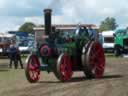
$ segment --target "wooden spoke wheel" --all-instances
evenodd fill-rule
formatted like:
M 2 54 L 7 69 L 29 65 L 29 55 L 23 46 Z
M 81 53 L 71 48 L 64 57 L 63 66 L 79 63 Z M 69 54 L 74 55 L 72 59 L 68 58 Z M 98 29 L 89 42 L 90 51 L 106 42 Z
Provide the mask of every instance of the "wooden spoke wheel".
M 39 79 L 40 73 L 40 69 L 39 71 L 40 64 L 36 55 L 32 55 L 28 56 L 28 58 L 26 62 L 26 65 L 25 72 L 27 80 L 31 83 L 34 83 L 38 81 Z
M 67 81 L 71 78 L 73 73 L 72 68 L 72 62 L 70 56 L 66 53 L 62 53 L 59 57 L 57 61 L 56 67 L 54 71 L 55 75 L 59 80 L 63 82 Z
M 90 47 L 89 45 L 88 51 L 84 54 L 82 56 L 82 62 L 84 67 L 84 71 L 87 77 L 89 78 L 96 77 L 94 78 L 99 78 L 103 76 L 105 65 L 105 60 L 104 51 L 100 43 L 98 42 L 93 42 L 95 41 L 91 42 Z

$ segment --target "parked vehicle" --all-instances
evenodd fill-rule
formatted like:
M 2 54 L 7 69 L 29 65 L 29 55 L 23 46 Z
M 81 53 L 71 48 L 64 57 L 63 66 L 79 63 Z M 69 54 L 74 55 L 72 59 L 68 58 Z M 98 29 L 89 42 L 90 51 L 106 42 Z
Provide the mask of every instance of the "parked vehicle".
M 29 34 L 28 32 L 24 32 L 14 31 L 10 31 L 7 33 L 16 35 L 16 43 L 19 48 L 20 52 L 24 54 L 28 53 L 26 54 L 30 53 L 30 50 L 31 46 L 34 46 L 30 44 L 32 43 L 30 42 L 34 42 L 34 38 L 33 34 Z
M 11 41 L 15 41 L 16 39 L 15 35 L 10 34 L 6 33 L 0 33 L 0 55 L 6 55 L 7 57 L 9 50 L 9 46 L 10 48 Z
M 128 29 L 120 29 L 116 30 L 116 31 L 114 35 L 114 44 L 115 42 L 114 47 L 114 52 L 115 56 L 121 56 L 123 54 L 128 54 Z
M 31 48 L 34 48 L 35 44 L 35 40 L 33 39 L 27 39 L 23 40 L 21 40 L 21 41 L 17 43 L 19 44 L 17 44 L 21 53 L 26 54 L 31 53 L 29 52 L 33 49 Z
M 103 40 L 103 45 L 102 45 L 104 49 L 105 52 L 114 52 L 114 38 L 113 33 L 114 35 L 115 31 L 104 31 L 102 32 Z

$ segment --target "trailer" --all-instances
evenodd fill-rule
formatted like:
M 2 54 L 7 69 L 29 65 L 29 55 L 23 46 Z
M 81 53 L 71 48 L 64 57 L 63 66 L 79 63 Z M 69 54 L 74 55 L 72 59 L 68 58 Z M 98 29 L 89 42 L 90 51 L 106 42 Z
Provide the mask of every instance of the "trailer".
M 16 38 L 15 35 L 10 34 L 6 33 L 0 33 L 0 55 L 4 55 L 8 56 L 9 49 L 11 42 L 11 41 L 15 41 Z
M 73 32 L 58 32 L 54 27 L 54 30 L 52 30 L 51 23 L 51 14 L 52 10 L 50 9 L 46 9 L 44 10 L 45 24 L 45 35 L 42 36 L 42 44 L 37 46 L 35 50 L 31 52 L 26 61 L 25 74 L 27 79 L 30 83 L 34 83 L 38 81 L 39 80 L 41 71 L 53 72 L 57 79 L 58 79 L 63 82 L 70 80 L 73 74 L 73 72 L 79 71 L 83 71 L 84 72 L 86 77 L 89 78 L 101 78 L 103 75 L 105 67 L 105 60 L 104 51 L 101 45 L 98 41 L 97 39 L 96 30 L 90 28 L 90 26 L 85 27 L 80 25 L 76 26 L 76 30 Z M 95 34 L 92 33 L 96 32 L 95 33 Z

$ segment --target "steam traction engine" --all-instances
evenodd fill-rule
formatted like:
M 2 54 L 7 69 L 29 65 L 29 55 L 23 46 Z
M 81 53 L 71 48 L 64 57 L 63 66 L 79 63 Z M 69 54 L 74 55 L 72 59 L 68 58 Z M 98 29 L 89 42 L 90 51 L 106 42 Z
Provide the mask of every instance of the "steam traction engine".
M 77 26 L 75 32 L 65 32 L 53 31 L 51 27 L 51 11 L 50 9 L 46 9 L 45 11 L 44 9 L 45 19 L 45 35 L 41 45 L 36 48 L 36 51 L 29 55 L 26 61 L 27 61 L 26 64 L 25 72 L 27 79 L 30 83 L 34 83 L 38 81 L 40 76 L 40 71 L 54 72 L 55 76 L 62 82 L 67 81 L 71 78 L 74 71 L 83 71 L 85 74 L 87 78 L 101 78 L 104 72 L 105 62 L 104 52 L 101 45 L 100 44 L 97 40 L 96 35 L 92 34 L 89 33 L 89 29 L 83 26 Z M 92 31 L 94 31 L 93 28 Z

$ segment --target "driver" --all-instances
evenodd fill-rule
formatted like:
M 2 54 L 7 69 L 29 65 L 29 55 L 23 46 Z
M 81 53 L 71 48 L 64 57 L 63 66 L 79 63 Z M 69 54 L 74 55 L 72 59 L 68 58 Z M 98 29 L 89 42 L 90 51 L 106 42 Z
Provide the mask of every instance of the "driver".
M 82 36 L 88 36 L 89 34 L 87 28 L 85 26 L 81 26 L 77 28 L 76 32 L 76 36 L 79 36 L 77 37 Z
M 90 25 L 88 28 L 89 37 L 93 40 L 95 40 L 97 36 L 97 34 L 96 30 L 92 29 Z

